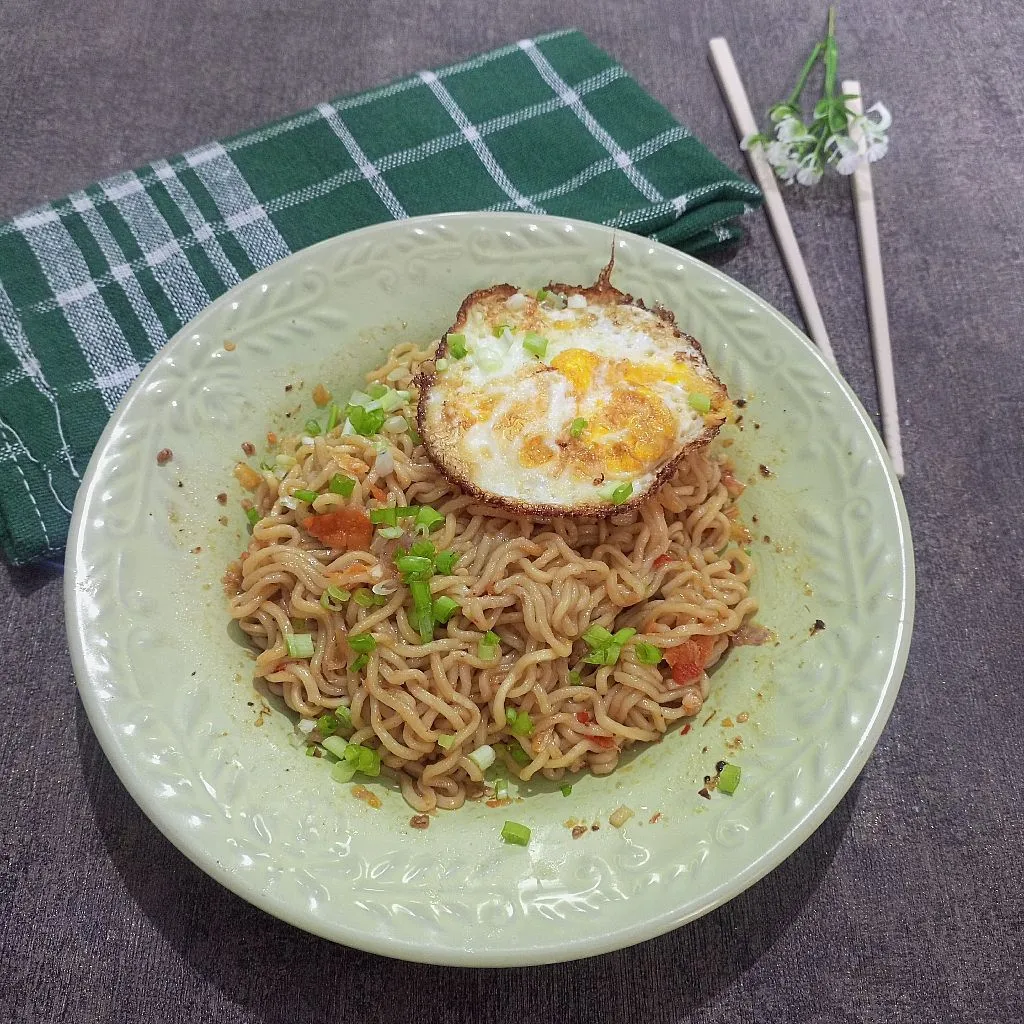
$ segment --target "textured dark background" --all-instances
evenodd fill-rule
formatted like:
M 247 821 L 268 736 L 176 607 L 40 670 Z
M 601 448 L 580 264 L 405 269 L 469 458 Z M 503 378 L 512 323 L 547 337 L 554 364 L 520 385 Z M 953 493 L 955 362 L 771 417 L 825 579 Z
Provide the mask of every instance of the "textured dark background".
M 0 573 L 0 973 L 0 1021 L 77 1022 L 518 1021 L 700 1022 L 1024 1021 L 1022 875 L 1024 717 L 1021 713 L 1022 494 L 1022 177 L 1024 9 L 1017 0 L 916 4 L 849 0 L 840 13 L 842 69 L 895 111 L 892 151 L 875 171 L 908 473 L 904 485 L 918 559 L 918 613 L 909 666 L 891 722 L 859 781 L 813 838 L 771 875 L 725 907 L 674 933 L 612 956 L 548 968 L 477 972 L 406 965 L 331 945 L 269 918 L 218 887 L 163 840 L 122 789 L 92 736 L 76 694 L 64 634 L 60 578 L 43 570 Z M 521 3 L 474 0 L 160 0 L 6 0 L 0 6 L 0 218 L 118 171 L 337 96 L 549 29 L 578 24 L 734 168 L 743 163 L 705 55 L 710 35 L 729 37 L 757 111 L 782 96 L 824 18 L 823 4 L 809 0 L 571 0 Z M 841 366 L 869 411 L 876 408 L 854 225 L 845 181 L 786 195 Z M 765 223 L 757 219 L 748 243 L 723 269 L 798 321 L 788 282 Z

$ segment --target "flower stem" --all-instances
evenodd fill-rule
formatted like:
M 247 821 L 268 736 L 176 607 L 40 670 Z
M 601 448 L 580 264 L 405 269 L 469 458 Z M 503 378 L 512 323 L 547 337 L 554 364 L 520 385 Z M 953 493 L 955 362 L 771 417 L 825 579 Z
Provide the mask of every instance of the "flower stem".
M 788 98 L 786 102 L 788 106 L 795 107 L 806 84 L 810 74 L 815 64 L 821 55 L 824 48 L 824 43 L 817 43 L 805 64 L 798 79 L 793 91 Z
M 825 78 L 824 83 L 824 97 L 829 100 L 834 96 L 837 77 L 838 55 L 838 48 L 835 36 L 835 26 L 837 9 L 834 5 L 829 7 L 827 34 L 824 44 Z

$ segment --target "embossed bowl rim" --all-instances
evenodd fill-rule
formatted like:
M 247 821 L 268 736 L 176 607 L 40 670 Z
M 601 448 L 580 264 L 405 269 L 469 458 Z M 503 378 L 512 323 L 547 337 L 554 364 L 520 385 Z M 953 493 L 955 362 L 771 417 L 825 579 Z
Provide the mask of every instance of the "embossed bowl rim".
M 882 468 L 885 486 L 898 518 L 901 627 L 875 707 L 854 746 L 846 752 L 842 767 L 811 803 L 797 825 L 765 847 L 738 872 L 702 893 L 699 902 L 667 906 L 662 912 L 636 920 L 616 920 L 605 930 L 582 929 L 577 939 L 550 944 L 541 939 L 517 946 L 514 935 L 505 932 L 498 947 L 458 948 L 391 936 L 381 937 L 336 921 L 329 926 L 300 907 L 272 899 L 243 877 L 228 870 L 212 852 L 172 821 L 154 792 L 140 783 L 115 734 L 115 725 L 91 678 L 89 653 L 97 641 L 82 613 L 78 588 L 88 584 L 78 574 L 76 554 L 88 538 L 85 511 L 98 482 L 97 467 L 126 410 L 157 371 L 160 362 L 187 340 L 192 324 L 186 324 L 152 359 L 115 409 L 97 445 L 76 499 L 66 552 L 65 613 L 73 669 L 88 718 L 117 775 L 136 802 L 165 836 L 203 871 L 252 904 L 300 928 L 366 951 L 414 961 L 465 966 L 515 966 L 571 960 L 612 951 L 661 935 L 720 906 L 750 887 L 804 843 L 838 804 L 867 761 L 885 725 L 896 698 L 909 651 L 914 615 L 914 566 L 909 524 L 899 486 L 874 426 L 852 390 L 798 328 L 765 301 L 721 271 L 662 244 L 618 229 L 563 217 L 505 213 L 458 212 L 382 223 L 330 238 L 259 271 L 214 301 L 211 306 L 232 302 L 287 262 L 315 259 L 336 249 L 372 238 L 446 226 L 521 229 L 527 222 L 578 233 L 607 249 L 616 237 L 645 246 L 678 264 L 690 264 L 725 289 L 739 294 L 792 345 L 795 359 L 813 361 L 853 411 Z

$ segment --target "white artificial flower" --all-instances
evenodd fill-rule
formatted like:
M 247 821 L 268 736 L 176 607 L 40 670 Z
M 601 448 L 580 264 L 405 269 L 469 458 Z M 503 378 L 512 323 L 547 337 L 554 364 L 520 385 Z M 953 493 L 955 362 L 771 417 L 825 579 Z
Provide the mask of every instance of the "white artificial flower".
M 813 152 L 801 161 L 796 176 L 796 181 L 802 185 L 809 186 L 817 184 L 821 179 L 823 175 L 823 168 L 819 160 Z
M 891 112 L 880 102 L 876 102 L 866 113 L 865 117 L 870 114 L 877 113 L 879 117 L 878 123 L 872 122 L 868 118 L 874 132 L 882 133 L 886 132 L 891 125 L 892 121 Z
M 826 151 L 830 150 L 829 159 L 834 165 L 837 172 L 843 175 L 851 175 L 863 160 L 862 148 L 847 135 L 832 135 L 826 142 Z
M 758 138 L 759 132 L 752 132 L 743 137 L 740 142 L 740 150 L 746 152 L 750 147 L 751 143 Z
M 795 175 L 800 165 L 799 159 L 795 149 L 792 144 L 779 141 L 775 141 L 765 148 L 765 154 L 769 162 L 773 167 L 778 177 L 785 181 L 791 181 Z
M 790 116 L 785 118 L 779 122 L 776 128 L 776 138 L 781 142 L 796 142 L 811 141 L 812 137 L 809 133 L 807 127 L 798 118 Z

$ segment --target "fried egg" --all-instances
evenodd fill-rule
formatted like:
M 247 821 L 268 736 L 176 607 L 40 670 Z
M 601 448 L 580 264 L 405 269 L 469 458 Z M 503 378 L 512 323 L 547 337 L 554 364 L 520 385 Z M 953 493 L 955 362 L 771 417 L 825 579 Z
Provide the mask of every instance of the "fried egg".
M 732 412 L 726 389 L 708 367 L 698 342 L 679 331 L 670 312 L 650 309 L 609 285 L 610 264 L 590 288 L 555 284 L 534 294 L 504 284 L 470 294 L 437 349 L 433 363 L 421 376 L 417 424 L 430 458 L 446 477 L 485 501 L 533 515 L 607 515 L 635 505 L 670 476 L 685 452 L 708 443 Z

